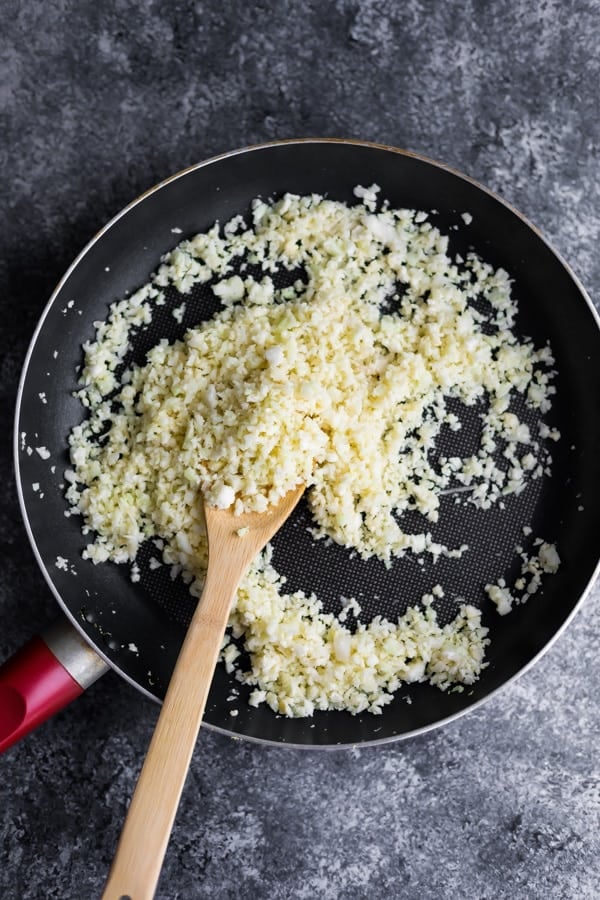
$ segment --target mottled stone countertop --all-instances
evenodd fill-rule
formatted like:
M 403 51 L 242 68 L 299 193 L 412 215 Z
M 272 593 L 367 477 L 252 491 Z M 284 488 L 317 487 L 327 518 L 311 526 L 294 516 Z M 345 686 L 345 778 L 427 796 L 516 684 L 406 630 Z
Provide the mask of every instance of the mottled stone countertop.
M 596 0 L 511 0 L 507 3 L 345 0 L 134 3 L 129 0 L 33 2 L 0 1 L 0 305 L 0 397 L 2 424 L 0 443 L 0 656 L 4 658 L 55 615 L 55 605 L 36 566 L 19 513 L 12 468 L 11 427 L 19 374 L 36 321 L 62 271 L 100 226 L 137 194 L 171 173 L 217 152 L 278 137 L 351 136 L 405 147 L 450 164 L 498 191 L 537 224 L 572 266 L 597 304 L 600 299 L 599 211 L 600 207 L 600 3 Z M 598 762 L 600 675 L 597 659 L 599 591 L 597 586 L 566 633 L 533 669 L 470 715 L 420 738 L 387 746 L 321 753 L 265 748 L 202 731 L 160 883 L 159 898 L 381 898 L 485 900 L 536 898 L 591 900 L 600 896 L 600 768 Z M 156 718 L 156 707 L 112 674 L 0 760 L 0 900 L 80 900 L 99 896 L 125 808 Z

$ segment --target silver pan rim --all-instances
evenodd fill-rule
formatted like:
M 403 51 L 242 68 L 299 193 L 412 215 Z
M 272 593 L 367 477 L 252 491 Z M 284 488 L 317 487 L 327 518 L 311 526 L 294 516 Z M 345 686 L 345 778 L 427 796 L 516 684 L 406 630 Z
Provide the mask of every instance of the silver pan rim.
M 522 221 L 544 244 L 565 270 L 586 303 L 600 331 L 600 315 L 582 283 L 571 267 L 537 227 L 513 205 L 478 181 L 447 164 L 422 154 L 385 144 L 351 138 L 332 138 L 304 137 L 278 140 L 249 145 L 213 156 L 180 170 L 143 192 L 119 211 L 91 238 L 69 266 L 52 292 L 40 316 L 30 341 L 22 366 L 16 398 L 13 422 L 13 457 L 18 500 L 23 522 L 37 565 L 60 608 L 71 624 L 96 654 L 118 675 L 148 699 L 160 705 L 162 701 L 127 674 L 97 646 L 65 604 L 39 552 L 30 522 L 24 496 L 19 459 L 19 422 L 25 382 L 38 337 L 48 314 L 63 286 L 91 249 L 114 224 L 149 196 L 192 172 L 232 157 L 286 145 L 315 144 L 344 144 L 396 153 L 441 169 L 473 186 L 507 208 Z M 585 588 L 564 622 L 536 655 L 517 672 L 480 699 L 451 715 L 416 729 L 401 734 L 349 743 L 314 744 L 277 741 L 233 731 L 203 721 L 201 728 L 235 740 L 272 747 L 299 750 L 328 751 L 345 750 L 386 745 L 418 737 L 445 726 L 475 711 L 527 673 L 555 643 L 569 626 L 588 596 L 600 572 L 600 550 L 597 564 Z

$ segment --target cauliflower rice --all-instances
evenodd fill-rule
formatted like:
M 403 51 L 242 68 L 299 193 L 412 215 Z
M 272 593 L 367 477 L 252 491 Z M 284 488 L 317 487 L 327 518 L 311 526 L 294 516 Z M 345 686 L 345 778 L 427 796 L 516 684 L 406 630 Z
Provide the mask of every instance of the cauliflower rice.
M 415 509 L 431 523 L 438 521 L 441 492 L 451 484 L 465 486 L 469 502 L 485 510 L 549 470 L 549 458 L 541 459 L 541 433 L 534 433 L 510 408 L 516 394 L 543 416 L 551 407 L 553 358 L 549 347 L 536 348 L 513 332 L 516 307 L 508 274 L 471 254 L 465 259 L 451 259 L 447 240 L 423 213 L 378 203 L 378 188 L 356 188 L 357 203 L 351 206 L 319 196 L 286 195 L 276 202 L 254 201 L 250 226 L 240 217 L 183 242 L 165 257 L 149 283 L 133 296 L 115 303 L 85 349 L 79 396 L 89 416 L 71 432 L 67 500 L 93 538 L 84 555 L 95 562 L 133 563 L 144 540 L 159 538 L 161 563 L 176 567 L 196 597 L 201 593 L 208 556 L 199 498 L 217 507 L 262 511 L 300 482 L 305 483 L 316 534 L 388 566 L 405 553 L 460 557 L 468 548 L 441 546 L 428 530 L 415 534 L 402 530 L 402 514 Z M 288 594 L 267 549 L 240 585 L 223 654 L 227 668 L 254 688 L 250 701 L 291 716 L 310 715 L 316 708 L 379 712 L 403 683 L 426 680 L 442 689 L 475 683 L 483 666 L 488 637 L 477 608 L 462 603 L 454 621 L 441 628 L 433 609 L 434 594 L 426 595 L 394 623 L 380 617 L 350 629 L 343 617 L 325 613 L 318 598 L 299 592 Z M 221 305 L 215 316 L 188 330 L 181 341 L 160 340 L 142 365 L 123 366 L 135 330 L 148 325 L 171 284 L 185 297 L 195 284 L 210 284 Z M 448 401 L 471 406 L 486 400 L 479 450 L 467 457 L 431 458 L 441 429 L 462 427 Z M 278 287 L 280 271 L 299 274 L 290 286 Z M 250 670 L 240 670 L 239 641 L 250 656 Z M 172 313 L 180 322 L 187 306 L 184 300 Z M 502 465 L 493 454 L 502 445 Z

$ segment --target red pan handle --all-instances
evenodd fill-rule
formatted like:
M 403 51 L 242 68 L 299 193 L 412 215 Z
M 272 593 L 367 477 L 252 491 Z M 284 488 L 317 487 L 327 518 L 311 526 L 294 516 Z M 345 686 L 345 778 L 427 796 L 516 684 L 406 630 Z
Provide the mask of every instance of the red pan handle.
M 65 619 L 57 622 L 43 634 L 32 639 L 0 668 L 0 754 L 77 697 L 109 668 L 102 658 L 96 654 L 74 627 Z

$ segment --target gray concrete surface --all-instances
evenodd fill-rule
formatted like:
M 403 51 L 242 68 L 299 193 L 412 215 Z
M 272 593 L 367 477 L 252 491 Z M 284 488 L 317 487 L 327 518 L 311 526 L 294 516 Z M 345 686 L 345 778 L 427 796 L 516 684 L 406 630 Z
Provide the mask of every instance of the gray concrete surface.
M 525 2 L 378 1 L 134 3 L 129 0 L 0 2 L 0 306 L 0 658 L 5 657 L 55 615 L 54 604 L 33 559 L 20 518 L 12 473 L 11 424 L 20 368 L 38 316 L 60 274 L 98 228 L 136 194 L 176 170 L 215 153 L 266 139 L 300 136 L 350 136 L 390 143 L 445 161 L 500 192 L 534 221 L 569 261 L 595 300 L 599 302 L 600 116 L 599 0 Z M 597 587 L 568 631 L 536 667 L 482 708 L 439 732 L 393 746 L 320 754 L 257 747 L 202 732 L 157 896 L 169 900 L 212 898 L 380 898 L 484 900 L 534 898 L 593 900 L 600 895 L 600 819 L 598 617 L 600 594 Z M 80 700 L 0 760 L 0 900 L 78 899 L 99 897 L 122 819 L 156 716 L 156 708 L 111 674 Z

